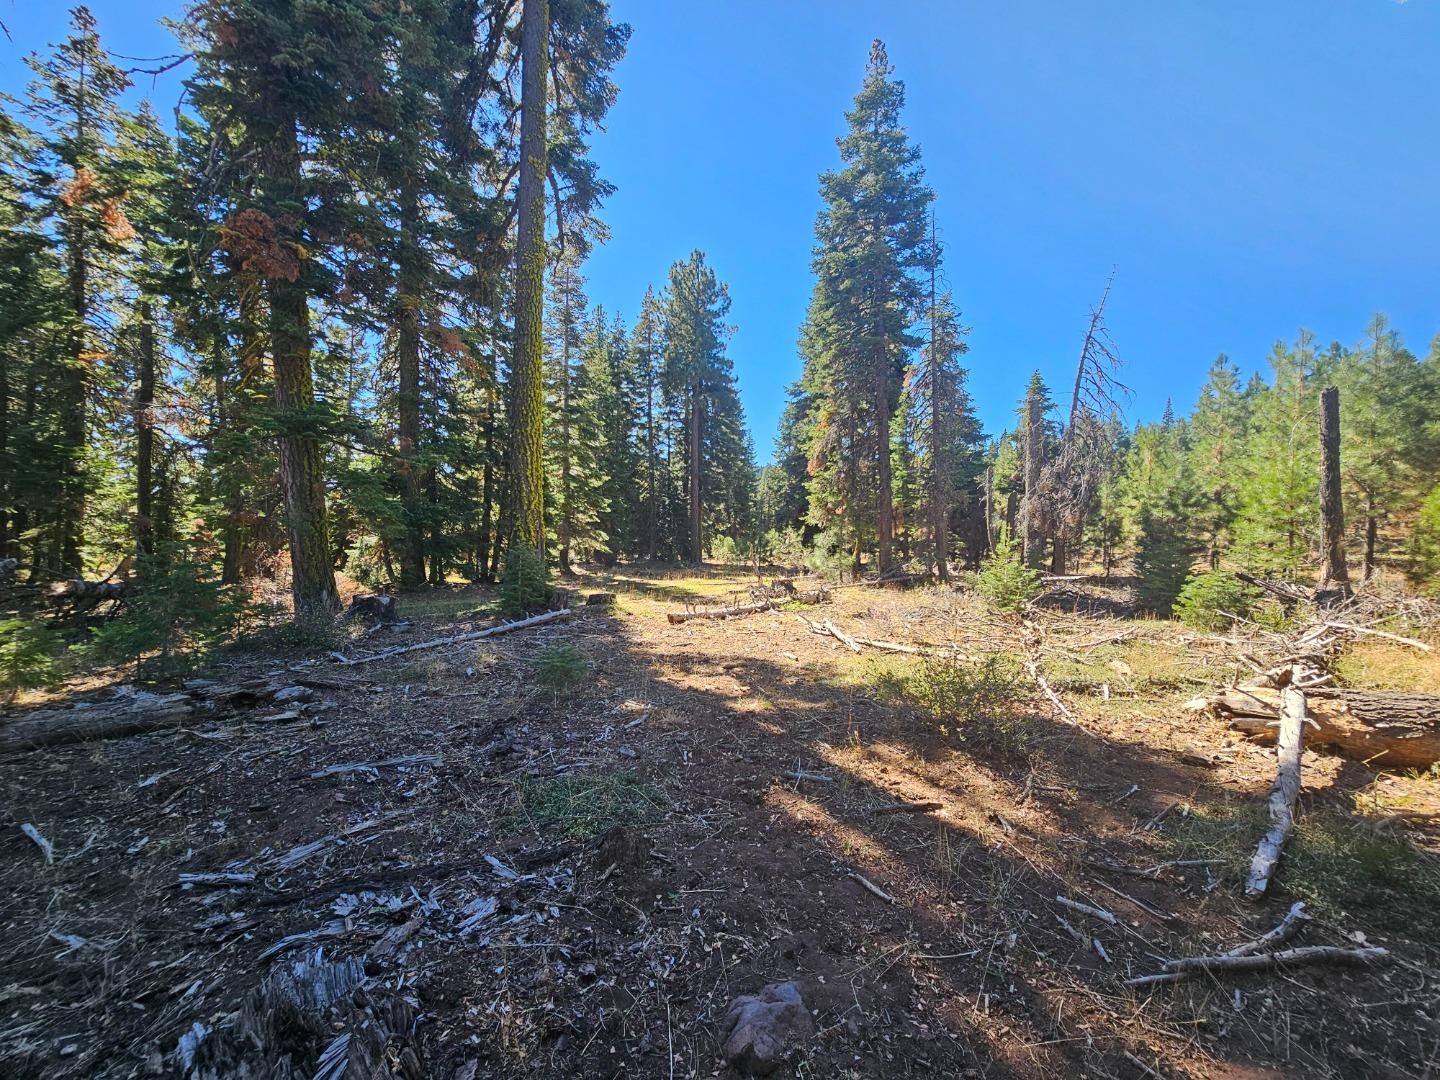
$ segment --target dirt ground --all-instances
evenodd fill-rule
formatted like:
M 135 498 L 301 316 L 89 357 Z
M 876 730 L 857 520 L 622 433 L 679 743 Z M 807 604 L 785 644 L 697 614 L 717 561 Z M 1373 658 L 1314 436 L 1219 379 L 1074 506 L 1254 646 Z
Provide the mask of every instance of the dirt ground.
M 0 1016 L 0 1074 L 9 1077 L 185 1075 L 243 1075 L 244 1047 L 222 1048 L 261 978 L 301 956 L 363 957 L 374 993 L 405 1006 L 415 1034 L 387 1046 L 392 1068 L 434 1077 L 729 1077 L 717 1036 L 729 1000 L 779 980 L 798 984 L 817 1026 L 778 1074 L 802 1077 L 1432 1077 L 1440 1067 L 1440 1003 L 1435 980 L 1440 901 L 1434 831 L 1440 791 L 1435 775 L 1390 776 L 1335 757 L 1306 752 L 1301 835 L 1264 902 L 1245 902 L 1239 884 L 1260 829 L 1275 756 L 1181 704 L 1232 677 L 1233 652 L 1219 639 L 1123 614 L 1123 590 L 1097 590 L 1043 607 L 1041 671 L 1079 723 L 1070 724 L 1013 662 L 1035 645 L 1019 622 L 985 616 L 972 597 L 944 588 L 838 590 L 827 604 L 672 625 L 663 616 L 742 591 L 743 571 L 675 572 L 623 568 L 570 583 L 619 593 L 618 605 L 513 634 L 355 665 L 238 654 L 208 676 L 225 681 L 280 670 L 322 685 L 297 720 L 266 722 L 273 708 L 205 718 L 168 731 L 21 753 L 0 760 Z M 1316 967 L 1125 987 L 1171 958 L 1220 952 L 1269 930 L 1298 898 L 1312 911 L 1299 944 L 1384 945 L 1391 961 L 1372 969 Z M 994 724 L 934 714 L 913 693 L 920 659 L 866 648 L 857 654 L 797 618 L 829 619 L 850 634 L 1003 657 Z M 483 594 L 466 591 L 400 599 L 410 625 L 346 644 L 347 656 L 483 626 Z M 1436 664 L 1379 646 L 1344 661 L 1348 680 L 1440 690 Z M 282 1031 L 294 1076 L 328 1075 L 315 1062 L 335 1032 L 295 1024 Z M 536 661 L 562 644 L 584 656 L 584 677 L 570 689 L 539 686 Z M 30 822 L 54 845 L 53 865 L 18 826 Z M 239 883 L 181 883 L 182 874 L 241 874 Z M 1057 896 L 1114 914 L 1113 922 L 1076 911 Z

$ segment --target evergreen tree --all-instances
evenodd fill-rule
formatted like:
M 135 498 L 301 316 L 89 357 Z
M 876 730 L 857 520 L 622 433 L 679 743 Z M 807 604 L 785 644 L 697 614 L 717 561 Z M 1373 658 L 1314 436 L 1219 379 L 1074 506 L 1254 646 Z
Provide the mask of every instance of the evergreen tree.
M 863 518 L 873 516 L 879 569 L 890 569 L 894 529 L 891 437 L 906 356 L 920 341 L 912 332 L 925 298 L 916 274 L 927 265 L 926 208 L 932 196 L 924 184 L 919 150 L 910 142 L 901 123 L 905 87 L 894 76 L 883 42 L 873 42 L 862 88 L 846 117 L 848 132 L 838 142 L 843 167 L 821 175 L 822 209 L 818 217 L 812 268 L 816 278 L 802 351 L 807 366 L 806 387 L 819 398 L 812 458 L 819 479 L 811 498 L 824 517 L 841 505 L 858 542 Z M 869 513 L 861 509 L 862 486 Z

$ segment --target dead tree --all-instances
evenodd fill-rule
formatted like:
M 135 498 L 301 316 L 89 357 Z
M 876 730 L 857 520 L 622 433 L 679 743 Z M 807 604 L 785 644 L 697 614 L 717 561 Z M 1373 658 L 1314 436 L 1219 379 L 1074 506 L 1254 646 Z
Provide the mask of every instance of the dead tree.
M 1340 465 L 1340 425 L 1338 388 L 1331 386 L 1322 390 L 1320 416 L 1320 502 L 1323 545 L 1323 554 L 1319 589 L 1339 589 L 1343 595 L 1348 595 L 1350 588 L 1344 546 L 1344 528 Z
M 1066 426 L 1054 461 L 1048 466 L 1043 485 L 1048 494 L 1048 517 L 1053 543 L 1051 573 L 1066 573 L 1069 540 L 1083 535 L 1086 516 L 1104 478 L 1107 459 L 1105 429 L 1107 422 L 1118 415 L 1120 398 L 1130 391 L 1114 374 L 1121 363 L 1103 316 L 1113 280 L 1113 273 L 1091 315 L 1078 360 Z

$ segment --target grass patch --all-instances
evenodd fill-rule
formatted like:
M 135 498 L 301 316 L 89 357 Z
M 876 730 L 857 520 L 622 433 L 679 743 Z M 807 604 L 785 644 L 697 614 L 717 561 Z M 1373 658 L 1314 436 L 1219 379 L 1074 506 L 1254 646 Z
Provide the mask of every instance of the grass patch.
M 1378 831 L 1363 818 L 1328 809 L 1300 815 L 1281 861 L 1274 885 L 1305 902 L 1320 915 L 1362 917 L 1380 928 L 1420 940 L 1440 941 L 1440 857 L 1416 848 L 1402 836 Z M 1268 825 L 1268 814 L 1258 802 L 1239 807 L 1216 806 L 1192 808 L 1191 813 L 1170 826 L 1162 841 L 1169 859 L 1211 858 L 1225 860 L 1219 872 L 1238 887 L 1246 875 L 1257 842 Z
M 517 832 L 527 827 L 568 839 L 588 840 L 616 825 L 635 826 L 655 823 L 663 818 L 668 804 L 662 792 L 629 770 L 596 775 L 566 775 L 554 777 L 522 779 L 518 787 L 519 810 L 502 821 L 502 828 L 508 832 Z
M 1335 671 L 1341 685 L 1358 689 L 1389 690 L 1440 693 L 1440 650 L 1426 653 L 1412 647 L 1371 638 L 1353 643 L 1335 664 Z

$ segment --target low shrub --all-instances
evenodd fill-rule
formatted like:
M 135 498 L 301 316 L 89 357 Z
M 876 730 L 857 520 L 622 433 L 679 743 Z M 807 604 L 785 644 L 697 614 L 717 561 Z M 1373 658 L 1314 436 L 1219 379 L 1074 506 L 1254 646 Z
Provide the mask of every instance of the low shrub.
M 556 695 L 572 689 L 585 680 L 589 670 L 589 665 L 583 654 L 572 645 L 564 644 L 543 649 L 533 660 L 536 684 Z
M 628 770 L 596 775 L 568 775 L 522 779 L 518 786 L 519 810 L 505 819 L 501 825 L 511 833 L 529 827 L 571 840 L 588 840 L 615 826 L 635 826 L 655 823 L 663 817 L 667 804 L 662 792 Z
M 1261 598 L 1260 590 L 1242 581 L 1231 572 L 1212 570 L 1190 576 L 1181 589 L 1173 607 L 1174 614 L 1185 624 L 1197 629 L 1212 631 L 1225 629 L 1232 621 L 1226 614 L 1249 618 Z
M 998 612 L 1015 614 L 1021 612 L 1043 589 L 1040 572 L 1024 564 L 1020 541 L 1003 525 L 993 548 L 983 561 L 979 570 L 972 578 L 976 591 L 991 609 Z
M 0 620 L 0 706 L 10 706 L 21 690 L 43 688 L 54 684 L 58 678 L 56 657 L 61 645 L 59 636 L 44 623 L 16 618 Z
M 547 569 L 538 553 L 526 545 L 517 543 L 507 553 L 501 579 L 499 594 L 501 610 L 505 615 L 518 618 L 541 611 L 549 604 L 552 592 Z

